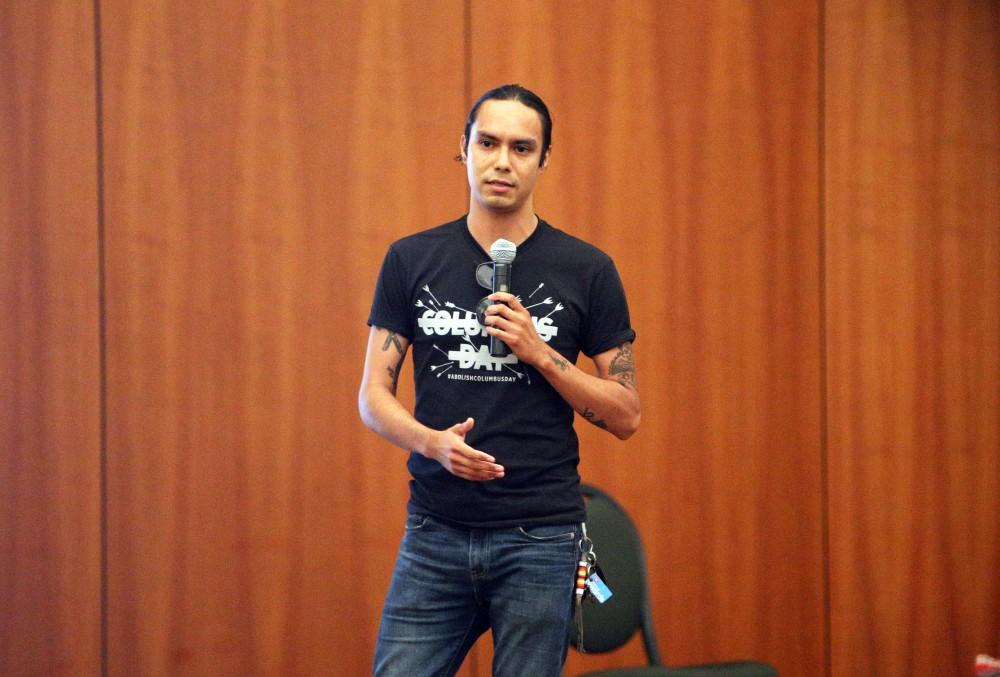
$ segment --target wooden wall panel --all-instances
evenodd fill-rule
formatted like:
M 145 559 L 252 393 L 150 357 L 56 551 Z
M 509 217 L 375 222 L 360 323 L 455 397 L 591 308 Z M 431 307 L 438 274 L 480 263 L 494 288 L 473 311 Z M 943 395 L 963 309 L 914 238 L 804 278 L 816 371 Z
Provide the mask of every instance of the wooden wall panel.
M 875 674 L 882 676 L 971 674 L 975 653 L 1000 653 L 1000 437 L 1000 125 L 1000 3 L 940 3 L 831 1 L 827 3 L 827 227 L 828 235 L 832 651 L 834 675 Z
M 457 215 L 466 207 L 463 171 L 451 162 L 469 96 L 503 81 L 521 80 L 548 99 L 556 118 L 554 162 L 540 185 L 539 213 L 614 255 L 631 296 L 645 415 L 642 431 L 625 445 L 583 426 L 584 476 L 619 495 L 647 536 L 661 646 L 672 663 L 752 655 L 772 660 L 784 675 L 827 674 L 822 640 L 831 623 L 832 675 L 965 674 L 976 652 L 1000 653 L 1000 520 L 1000 405 L 999 5 L 985 2 L 665 3 L 408 3 L 136 3 L 101 1 L 105 99 L 97 103 L 92 3 L 6 3 L 0 7 L 0 278 L 0 491 L 6 497 L 0 551 L 0 674 L 95 674 L 101 671 L 101 420 L 97 104 L 104 110 L 107 200 L 108 636 L 109 674 L 363 674 L 367 669 L 406 497 L 405 455 L 363 429 L 354 412 L 369 300 L 380 257 L 391 239 Z M 831 618 L 823 615 L 820 318 L 819 105 L 824 112 Z M 642 661 L 635 642 L 617 656 L 570 657 L 567 673 Z M 489 674 L 490 651 L 478 646 L 462 674 Z M 825 11 L 825 92 L 818 85 L 819 8 Z
M 356 398 L 368 332 L 365 322 L 381 257 L 391 239 L 458 214 L 465 208 L 461 168 L 453 160 L 463 120 L 462 9 L 459 2 L 315 3 L 288 2 L 102 2 L 108 187 L 109 638 L 111 675 L 359 675 L 368 671 L 384 592 L 402 528 L 406 490 L 405 455 L 361 427 Z
M 684 663 L 752 656 L 773 661 L 784 675 L 813 675 L 824 670 L 823 550 L 821 501 L 818 74 L 818 17 L 815 3 L 647 2 L 616 3 L 536 2 L 470 3 L 472 96 L 501 82 L 518 81 L 538 91 L 554 110 L 554 153 L 536 202 L 540 215 L 610 252 L 622 272 L 638 334 L 636 354 L 644 411 L 641 430 L 625 444 L 581 423 L 584 477 L 618 495 L 635 516 L 647 541 L 659 641 L 669 662 Z M 641 646 L 635 642 L 617 656 L 571 656 L 566 673 L 642 662 Z
M 99 675 L 101 655 L 100 612 L 101 599 L 99 289 L 94 24 L 90 2 L 22 3 L 0 4 L 0 330 L 0 675 Z

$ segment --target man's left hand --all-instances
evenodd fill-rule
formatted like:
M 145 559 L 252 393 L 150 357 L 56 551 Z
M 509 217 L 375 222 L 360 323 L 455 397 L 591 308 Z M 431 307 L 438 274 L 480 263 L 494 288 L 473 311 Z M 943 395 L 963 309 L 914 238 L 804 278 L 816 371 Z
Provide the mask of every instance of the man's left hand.
M 488 307 L 485 312 L 486 317 L 487 333 L 503 340 L 522 363 L 537 365 L 546 355 L 546 344 L 538 335 L 529 312 L 514 295 L 503 292 L 496 292 L 487 297 L 496 303 Z

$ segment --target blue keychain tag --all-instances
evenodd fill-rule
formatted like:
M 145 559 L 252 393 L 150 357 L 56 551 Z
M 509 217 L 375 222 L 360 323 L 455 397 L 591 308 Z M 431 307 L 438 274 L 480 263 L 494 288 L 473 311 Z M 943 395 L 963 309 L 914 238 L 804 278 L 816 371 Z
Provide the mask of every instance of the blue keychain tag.
M 587 587 L 593 599 L 602 604 L 612 597 L 613 593 L 596 572 L 590 575 L 586 582 Z

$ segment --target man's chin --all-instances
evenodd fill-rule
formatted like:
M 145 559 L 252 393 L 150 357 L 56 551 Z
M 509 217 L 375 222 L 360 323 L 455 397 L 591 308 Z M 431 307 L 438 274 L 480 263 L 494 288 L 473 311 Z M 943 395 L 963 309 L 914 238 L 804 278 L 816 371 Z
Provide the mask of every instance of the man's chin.
M 484 196 L 480 201 L 483 206 L 492 211 L 502 213 L 516 211 L 518 205 L 516 201 L 507 197 L 495 196 Z

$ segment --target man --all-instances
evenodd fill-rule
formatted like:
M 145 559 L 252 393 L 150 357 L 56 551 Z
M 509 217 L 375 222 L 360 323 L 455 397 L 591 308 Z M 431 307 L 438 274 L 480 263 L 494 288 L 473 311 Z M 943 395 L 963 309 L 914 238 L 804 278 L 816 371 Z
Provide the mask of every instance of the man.
M 560 675 L 566 654 L 580 532 L 585 513 L 579 489 L 578 442 L 573 427 L 573 411 L 624 440 L 638 428 L 640 410 L 631 345 L 634 336 L 619 275 L 608 255 L 538 219 L 533 208 L 534 187 L 551 157 L 551 117 L 542 99 L 517 84 L 486 91 L 472 107 L 461 139 L 460 160 L 466 166 L 471 195 L 468 214 L 456 221 L 400 239 L 389 248 L 380 273 L 369 322 L 371 328 L 358 404 L 365 424 L 393 443 L 409 451 L 410 491 L 406 529 L 383 612 L 374 665 L 376 675 L 453 675 L 477 638 L 490 627 L 494 638 L 494 675 Z M 511 271 L 511 293 L 487 293 L 478 277 L 477 266 L 490 260 L 491 245 L 502 237 L 518 247 Z M 411 415 L 395 397 L 400 368 L 409 346 L 414 346 L 415 412 Z M 595 360 L 596 377 L 574 366 L 580 350 Z M 491 355 L 488 346 L 491 335 L 509 345 L 510 355 Z

